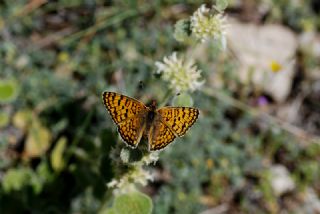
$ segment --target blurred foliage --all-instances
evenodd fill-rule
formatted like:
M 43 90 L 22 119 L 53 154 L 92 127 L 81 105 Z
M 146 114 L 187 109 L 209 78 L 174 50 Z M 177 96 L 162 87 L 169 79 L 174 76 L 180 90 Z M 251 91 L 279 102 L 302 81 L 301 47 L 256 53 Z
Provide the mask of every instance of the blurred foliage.
M 2 80 L 4 81 L 0 81 L 0 103 L 10 102 L 11 101 L 15 99 L 17 93 L 18 87 L 17 83 L 13 80 Z
M 107 185 L 120 171 L 113 158 L 120 157 L 120 148 L 126 146 L 119 142 L 117 132 L 101 101 L 102 91 L 117 91 L 146 102 L 152 98 L 163 100 L 166 95 L 168 86 L 155 73 L 155 62 L 174 51 L 193 51 L 187 44 L 180 44 L 174 37 L 174 26 L 178 20 L 188 18 L 204 1 L 159 0 L 151 1 L 83 1 L 77 0 L 65 1 L 20 0 L 13 2 L 6 0 L 0 2 L 0 181 L 0 213 L 118 213 L 119 208 L 140 207 L 147 214 L 153 208 L 153 213 L 197 213 L 220 204 L 229 204 L 230 212 L 259 213 L 278 212 L 283 209 L 295 211 L 281 205 L 282 198 L 273 193 L 271 182 L 270 165 L 279 164 L 286 166 L 298 187 L 290 194 L 295 196 L 312 186 L 320 195 L 320 144 L 301 145 L 299 141 L 275 124 L 263 122 L 246 112 L 201 91 L 169 98 L 176 105 L 193 105 L 201 110 L 200 118 L 188 134 L 171 145 L 160 153 L 160 159 L 155 166 L 149 166 L 159 176 L 145 188 L 141 189 L 153 199 L 153 206 L 148 196 L 141 193 L 113 197 Z M 265 19 L 282 23 L 298 31 L 304 30 L 310 25 L 319 30 L 319 6 L 316 1 L 308 0 L 298 6 L 284 1 L 266 1 L 271 8 Z M 221 92 L 228 96 L 237 96 L 234 85 L 244 90 L 235 77 L 236 68 L 231 57 L 224 56 L 215 45 L 209 45 L 201 56 L 197 57 L 205 79 L 209 79 L 213 67 L 221 71 L 222 86 Z M 224 8 L 225 1 L 219 1 L 220 7 Z M 237 7 L 231 0 L 229 7 Z M 239 97 L 242 101 L 247 102 L 246 98 Z
M 114 201 L 113 207 L 107 210 L 106 213 L 111 214 L 109 213 L 115 214 L 119 213 L 120 214 L 124 213 L 141 214 L 146 214 L 151 213 L 152 209 L 152 204 L 151 199 L 147 196 L 141 193 L 137 192 L 131 192 L 133 193 L 124 194 L 117 196 Z

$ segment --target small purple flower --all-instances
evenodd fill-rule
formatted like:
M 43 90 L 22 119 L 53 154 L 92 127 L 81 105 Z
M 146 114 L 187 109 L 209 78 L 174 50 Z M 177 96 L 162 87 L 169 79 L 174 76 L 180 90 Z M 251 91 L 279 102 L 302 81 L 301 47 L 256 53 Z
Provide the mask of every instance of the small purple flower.
M 257 100 L 257 105 L 260 106 L 265 106 L 269 104 L 267 103 L 269 103 L 267 98 L 264 96 L 260 96 Z

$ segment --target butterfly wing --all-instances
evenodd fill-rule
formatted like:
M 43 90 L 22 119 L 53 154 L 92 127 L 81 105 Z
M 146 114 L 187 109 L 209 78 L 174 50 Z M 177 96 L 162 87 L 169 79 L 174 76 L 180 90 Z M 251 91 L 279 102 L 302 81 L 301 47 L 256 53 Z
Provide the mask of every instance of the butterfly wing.
M 147 107 L 141 102 L 135 99 L 131 98 L 127 96 L 112 92 L 104 92 L 103 95 L 103 101 L 111 116 L 114 122 L 118 125 L 118 124 L 123 122 L 128 119 L 133 117 L 138 114 L 147 111 Z
M 149 141 L 149 151 L 153 151 L 162 149 L 172 142 L 176 137 L 176 136 L 173 132 L 167 125 L 163 123 L 159 117 L 160 116 L 156 116 L 156 118 L 153 123 L 149 131 L 148 139 Z
M 140 140 L 145 128 L 145 117 L 147 113 L 147 107 L 141 102 L 132 98 L 117 93 L 111 92 L 103 92 L 103 101 L 111 117 L 118 127 L 118 131 L 123 140 L 131 147 L 136 147 Z
M 157 110 L 158 114 L 161 115 L 161 119 L 168 127 L 172 129 L 172 131 L 180 137 L 184 135 L 190 127 L 194 124 L 197 119 L 199 114 L 199 110 L 195 108 L 187 107 L 164 107 Z
M 172 142 L 177 136 L 183 136 L 192 125 L 194 124 L 197 119 L 199 114 L 199 110 L 194 108 L 184 107 L 164 107 L 157 110 L 157 114 L 155 119 L 150 129 L 148 138 L 149 140 L 149 150 L 152 151 L 162 149 Z
M 125 121 L 118 125 L 118 131 L 123 140 L 130 146 L 134 148 L 136 148 L 141 139 L 142 136 L 145 128 L 145 120 L 143 116 L 140 117 L 138 116 L 134 117 L 133 117 Z

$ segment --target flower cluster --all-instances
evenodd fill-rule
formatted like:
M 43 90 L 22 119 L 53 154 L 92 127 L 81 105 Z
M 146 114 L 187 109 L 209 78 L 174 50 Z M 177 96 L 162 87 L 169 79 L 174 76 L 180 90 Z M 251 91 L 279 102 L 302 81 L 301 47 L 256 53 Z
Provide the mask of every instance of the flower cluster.
M 156 152 L 152 152 L 144 156 L 140 161 L 132 163 L 133 169 L 124 175 L 119 179 L 114 179 L 107 184 L 107 187 L 112 188 L 114 188 L 113 193 L 113 194 L 117 195 L 126 193 L 131 192 L 136 190 L 136 185 L 138 184 L 143 186 L 147 185 L 147 182 L 153 180 L 153 177 L 151 173 L 143 168 L 144 165 L 148 165 L 152 163 L 155 163 L 158 159 L 158 155 L 160 155 Z
M 134 191 L 136 190 L 136 184 L 141 184 L 139 185 L 145 186 L 149 180 L 153 181 L 153 176 L 149 172 L 145 170 L 141 167 L 136 167 L 136 168 L 123 176 L 119 179 L 114 179 L 106 185 L 110 188 L 114 188 L 113 193 L 116 195 L 122 194 Z
M 208 40 L 213 38 L 214 39 L 221 40 L 223 44 L 224 42 L 225 44 L 225 38 L 226 20 L 224 16 L 220 13 L 216 14 L 212 14 L 210 9 L 205 6 L 206 5 L 201 5 L 201 6 L 198 10 L 194 12 L 193 16 L 191 18 L 191 29 L 192 33 L 196 38 L 202 42 L 204 42 Z
M 169 87 L 178 93 L 179 92 L 194 91 L 202 86 L 204 82 L 199 80 L 201 77 L 201 70 L 198 69 L 193 60 L 189 60 L 187 61 L 182 58 L 178 58 L 175 51 L 171 56 L 164 57 L 163 62 L 156 62 L 157 71 L 155 72 L 162 75 L 163 80 L 170 82 Z

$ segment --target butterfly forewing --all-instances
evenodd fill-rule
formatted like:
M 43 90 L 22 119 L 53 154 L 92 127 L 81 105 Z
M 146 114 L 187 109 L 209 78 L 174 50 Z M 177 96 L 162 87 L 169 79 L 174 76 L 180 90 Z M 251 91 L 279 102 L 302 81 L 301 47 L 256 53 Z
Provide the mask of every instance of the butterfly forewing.
M 190 127 L 194 124 L 197 119 L 199 114 L 199 110 L 194 108 L 188 107 L 164 107 L 157 110 L 157 111 L 161 116 L 163 122 L 172 129 L 172 131 L 180 137 L 184 135 Z
M 131 146 L 136 147 L 140 140 L 145 127 L 145 116 L 147 113 L 147 107 L 141 102 L 132 98 L 119 94 L 112 92 L 103 92 L 103 100 L 105 105 L 113 120 L 118 126 L 118 130 L 122 138 L 127 144 Z
M 134 116 L 137 115 L 142 112 L 146 112 L 147 109 L 145 105 L 141 102 L 132 98 L 119 94 L 112 92 L 104 92 L 103 95 L 103 99 L 104 103 L 110 114 L 112 118 L 117 125 L 125 120 Z
M 123 122 L 119 125 L 118 126 L 118 131 L 123 140 L 130 146 L 132 147 L 136 147 L 140 141 L 144 131 L 145 127 L 145 120 L 143 116 L 135 116 Z

